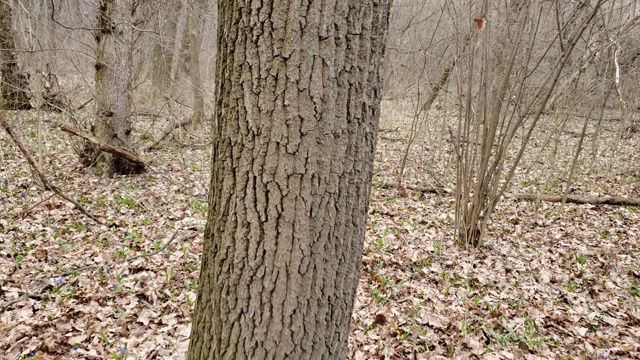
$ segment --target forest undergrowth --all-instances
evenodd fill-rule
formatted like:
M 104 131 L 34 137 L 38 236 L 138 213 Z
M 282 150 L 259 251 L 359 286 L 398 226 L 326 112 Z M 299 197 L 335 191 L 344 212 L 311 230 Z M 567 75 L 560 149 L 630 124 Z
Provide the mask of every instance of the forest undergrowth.
M 396 172 L 408 135 L 410 117 L 403 102 L 384 101 L 364 251 L 350 338 L 350 359 L 427 359 L 450 358 L 525 359 L 572 358 L 629 359 L 640 358 L 640 209 L 631 206 L 579 205 L 503 199 L 497 208 L 481 248 L 468 248 L 454 239 L 455 164 L 451 114 L 435 110 L 409 153 L 403 189 L 395 189 Z M 210 172 L 208 134 L 177 130 L 146 157 L 152 160 L 149 172 L 131 177 L 97 178 L 81 165 L 73 148 L 79 143 L 52 125 L 63 118 L 53 113 L 11 112 L 8 119 L 51 181 L 100 220 L 97 224 L 62 199 L 44 190 L 16 146 L 4 131 L 0 137 L 0 358 L 16 359 L 183 359 L 186 353 L 192 312 L 196 297 Z M 640 197 L 639 133 L 618 141 L 617 120 L 605 121 L 594 142 L 595 128 L 589 128 L 584 153 L 579 157 L 578 174 L 568 193 L 576 195 Z M 511 193 L 562 194 L 583 119 L 571 120 L 556 139 L 554 118 L 549 117 L 535 133 L 510 189 Z M 164 125 L 140 118 L 135 127 L 140 144 L 160 131 Z M 619 146 L 613 163 L 609 146 Z M 42 120 L 41 142 L 38 135 L 37 117 Z

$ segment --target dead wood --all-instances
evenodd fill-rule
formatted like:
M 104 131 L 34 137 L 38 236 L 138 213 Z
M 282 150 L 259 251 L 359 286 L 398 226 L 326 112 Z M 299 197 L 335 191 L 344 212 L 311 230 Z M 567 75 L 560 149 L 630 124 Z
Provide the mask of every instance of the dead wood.
M 411 185 L 402 187 L 403 189 L 410 190 L 424 194 L 447 194 L 451 193 L 451 190 L 442 187 L 422 186 L 416 186 Z M 396 189 L 399 187 L 395 184 L 385 183 L 375 184 L 376 188 L 387 189 Z
M 640 198 L 628 198 L 616 196 L 591 197 L 586 196 L 568 195 L 565 200 L 566 203 L 601 205 L 633 206 L 640 206 Z M 503 195 L 507 198 L 529 201 L 535 201 L 539 200 L 549 202 L 562 202 L 564 196 L 552 194 L 536 194 L 514 193 L 506 193 Z
M 110 145 L 105 143 L 88 133 L 83 132 L 68 125 L 64 124 L 60 125 L 61 130 L 74 135 L 78 136 L 87 140 L 93 145 L 97 147 L 101 150 L 112 154 L 127 160 L 138 165 L 145 166 L 145 162 L 135 153 L 126 149 Z
M 6 131 L 20 149 L 32 168 L 37 174 L 46 190 L 51 191 L 72 204 L 83 213 L 96 222 L 102 224 L 102 222 L 94 216 L 89 213 L 82 205 L 62 192 L 59 188 L 52 184 L 44 174 L 43 170 L 38 165 L 22 143 L 6 119 L 4 113 L 0 113 L 0 124 Z
M 74 109 L 77 111 L 83 109 L 83 108 L 95 99 L 91 98 L 89 99 L 79 106 Z
M 186 126 L 192 122 L 192 117 L 189 117 L 176 122 L 173 122 L 167 125 L 159 135 L 152 141 L 142 146 L 140 149 L 141 152 L 145 152 L 148 151 L 154 147 L 176 128 Z
M 617 196 L 592 197 L 586 196 L 568 195 L 565 202 L 568 203 L 580 204 L 603 205 L 630 206 L 640 206 L 640 198 L 628 198 Z M 505 193 L 503 197 L 513 199 L 529 201 L 562 202 L 562 195 L 548 194 Z M 452 191 L 443 187 L 423 186 L 406 186 L 404 189 L 427 194 L 438 194 L 443 195 L 452 193 Z M 376 188 L 387 189 L 397 189 L 397 185 L 388 183 L 375 184 Z

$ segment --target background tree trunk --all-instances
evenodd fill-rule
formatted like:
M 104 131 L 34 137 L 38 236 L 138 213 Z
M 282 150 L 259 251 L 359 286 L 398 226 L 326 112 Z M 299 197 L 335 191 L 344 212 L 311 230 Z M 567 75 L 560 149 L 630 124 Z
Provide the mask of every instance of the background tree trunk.
M 381 67 L 387 30 L 390 1 L 345 0 L 331 3 L 311 2 L 307 8 L 296 10 L 294 3 L 255 0 L 250 4 L 235 2 L 219 2 L 219 16 L 214 137 L 209 209 L 199 286 L 188 359 L 340 359 L 346 356 L 349 327 L 361 262 L 381 94 Z
M 117 147 L 133 151 L 130 138 L 131 132 L 131 98 L 132 60 L 133 30 L 132 23 L 135 6 L 133 0 L 100 0 L 98 19 L 98 29 L 96 33 L 97 47 L 97 60 L 95 78 L 97 110 L 96 124 L 93 130 L 94 135 L 104 143 Z M 94 147 L 97 174 L 109 176 L 115 173 L 122 174 L 128 174 L 143 171 L 139 166 L 124 159 L 101 151 Z
M 12 26 L 11 7 L 6 1 L 0 1 L 0 67 L 1 77 L 0 92 L 2 96 L 1 109 L 10 110 L 26 110 L 31 109 L 30 98 L 27 92 L 29 81 L 28 75 L 21 72 L 16 56 L 14 52 L 15 46 L 15 41 Z
M 192 124 L 195 129 L 199 129 L 202 124 L 202 120 L 204 116 L 204 93 L 203 89 L 204 85 L 202 80 L 201 71 L 200 60 L 202 37 L 202 27 L 207 5 L 207 1 L 197 1 L 194 5 L 193 14 L 190 14 L 188 19 L 189 39 L 189 52 L 190 64 L 189 71 L 191 79 L 191 85 L 193 92 L 193 103 Z

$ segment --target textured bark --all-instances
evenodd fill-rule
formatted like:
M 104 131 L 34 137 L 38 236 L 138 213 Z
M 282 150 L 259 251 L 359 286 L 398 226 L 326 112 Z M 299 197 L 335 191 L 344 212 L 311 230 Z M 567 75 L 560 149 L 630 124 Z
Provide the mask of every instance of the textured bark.
M 97 120 L 93 131 L 94 135 L 103 143 L 116 147 L 133 151 L 131 144 L 131 95 L 133 31 L 132 22 L 133 13 L 135 8 L 133 0 L 101 0 L 98 18 L 98 28 L 96 32 L 97 50 L 97 58 L 95 78 L 97 110 Z M 142 172 L 143 168 L 120 157 L 103 152 L 99 148 L 94 146 L 93 151 L 95 155 L 96 173 L 99 175 L 126 174 Z
M 196 309 L 194 316 L 188 359 L 340 359 L 346 356 L 350 320 L 358 278 L 363 245 L 382 84 L 380 72 L 388 24 L 389 0 L 338 0 L 300 4 L 296 1 L 219 2 L 218 48 L 216 70 L 216 102 L 209 209 Z
M 11 7 L 6 1 L 0 1 L 0 68 L 1 76 L 0 91 L 2 98 L 0 105 L 0 109 L 11 110 L 26 110 L 31 109 L 30 98 L 27 92 L 29 81 L 28 75 L 21 72 L 16 56 L 14 52 L 15 46 L 14 36 L 12 28 Z

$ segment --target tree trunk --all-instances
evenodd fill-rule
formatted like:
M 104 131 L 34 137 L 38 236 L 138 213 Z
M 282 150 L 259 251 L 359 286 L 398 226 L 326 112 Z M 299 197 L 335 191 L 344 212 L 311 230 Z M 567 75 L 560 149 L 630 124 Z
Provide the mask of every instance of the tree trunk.
M 134 0 L 100 0 L 98 20 L 98 28 L 96 32 L 97 48 L 96 52 L 97 58 L 95 78 L 97 110 L 96 124 L 93 130 L 94 135 L 104 143 L 117 147 L 133 151 L 131 144 L 131 124 L 130 120 L 131 102 L 130 86 L 132 77 L 133 14 L 134 8 Z M 91 148 L 95 154 L 96 174 L 110 176 L 114 174 L 126 174 L 137 173 L 143 170 L 138 164 L 132 163 L 125 159 L 102 151 L 96 147 Z
M 186 54 L 186 49 L 185 42 L 189 40 L 186 31 L 188 30 L 186 22 L 188 17 L 188 10 L 186 4 L 182 4 L 180 8 L 176 22 L 176 27 L 174 36 L 173 47 L 169 76 L 173 93 L 177 87 L 177 84 L 181 62 L 183 62 Z
M 192 124 L 195 129 L 199 129 L 202 124 L 202 120 L 204 116 L 204 93 L 200 62 L 200 51 L 202 36 L 202 26 L 203 18 L 202 14 L 206 11 L 206 1 L 200 1 L 193 14 L 190 14 L 188 19 L 189 39 L 189 47 L 190 69 L 189 69 L 193 94 L 193 103 Z
M 173 44 L 178 23 L 179 14 L 181 14 L 182 4 L 178 1 L 167 1 L 157 2 L 160 9 L 157 13 L 158 28 L 159 34 L 157 40 L 157 44 L 153 47 L 152 54 L 152 80 L 153 94 L 152 98 L 154 103 L 160 99 L 167 93 L 171 79 L 171 72 L 173 48 Z
M 15 46 L 15 41 L 12 28 L 11 7 L 6 1 L 0 1 L 0 66 L 1 78 L 0 91 L 2 98 L 0 109 L 7 110 L 26 110 L 31 109 L 30 98 L 27 92 L 29 81 L 28 75 L 21 72 L 16 56 L 14 52 Z
M 189 348 L 188 359 L 340 359 L 346 357 L 350 321 L 358 279 L 363 246 L 382 85 L 381 67 L 387 30 L 390 1 L 352 0 L 310 3 L 301 8 L 294 1 L 253 0 L 242 2 L 219 2 L 219 21 L 216 75 L 216 100 L 209 210 L 198 293 Z

